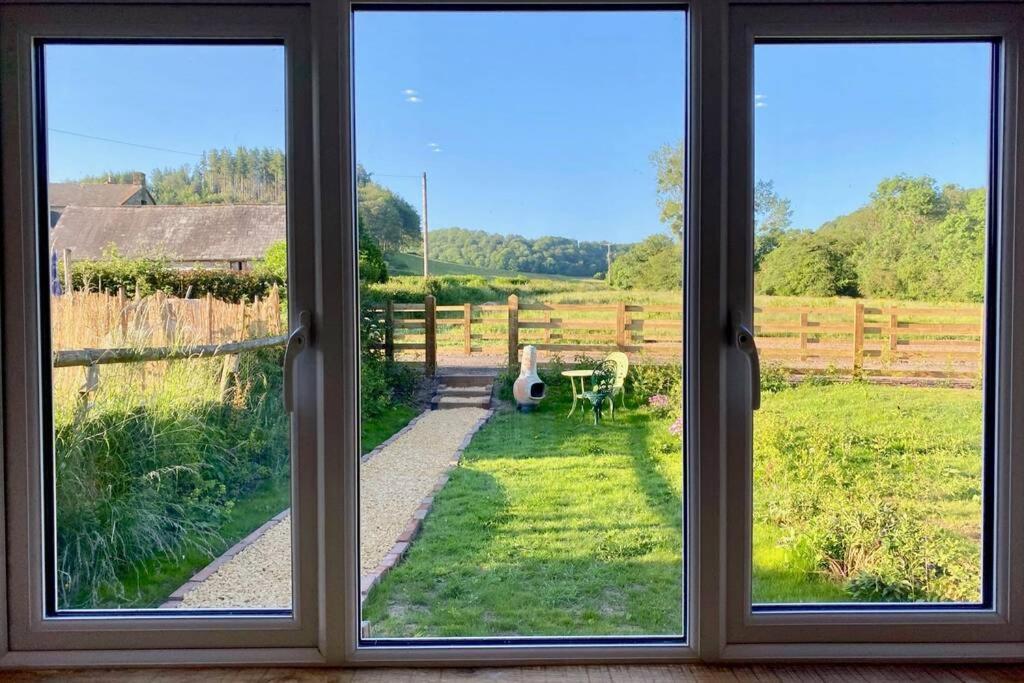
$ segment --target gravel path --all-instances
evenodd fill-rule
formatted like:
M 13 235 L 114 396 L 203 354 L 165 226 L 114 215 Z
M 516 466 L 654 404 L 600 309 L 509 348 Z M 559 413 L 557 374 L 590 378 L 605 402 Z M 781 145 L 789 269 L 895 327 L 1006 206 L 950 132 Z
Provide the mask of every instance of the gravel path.
M 383 448 L 372 458 L 361 465 L 360 476 L 361 539 L 360 556 L 361 574 L 368 574 L 381 562 L 409 521 L 425 496 L 429 495 L 442 472 L 453 458 L 466 435 L 488 411 L 477 408 L 454 409 L 429 411 L 418 419 L 415 425 Z M 290 515 L 225 564 L 193 590 L 185 594 L 181 606 L 187 608 L 212 608 L 243 607 L 286 608 L 290 606 L 291 580 L 291 550 Z

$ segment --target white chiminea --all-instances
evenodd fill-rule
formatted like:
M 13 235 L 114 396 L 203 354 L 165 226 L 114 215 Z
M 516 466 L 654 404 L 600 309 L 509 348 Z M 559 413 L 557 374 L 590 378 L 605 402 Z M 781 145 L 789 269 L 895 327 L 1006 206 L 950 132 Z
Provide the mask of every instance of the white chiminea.
M 513 385 L 513 393 L 519 410 L 526 412 L 531 410 L 546 396 L 546 386 L 537 373 L 536 348 L 531 345 L 523 347 L 521 370 L 520 374 Z

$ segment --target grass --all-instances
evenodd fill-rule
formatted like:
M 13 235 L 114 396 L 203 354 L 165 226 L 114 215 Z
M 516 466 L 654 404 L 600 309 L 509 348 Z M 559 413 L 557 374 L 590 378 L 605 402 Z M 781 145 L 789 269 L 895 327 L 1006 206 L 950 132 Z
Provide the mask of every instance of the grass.
M 899 602 L 910 594 L 917 600 L 977 600 L 979 587 L 982 461 L 981 454 L 981 392 L 974 389 L 887 386 L 859 383 L 818 386 L 806 384 L 766 396 L 755 421 L 754 509 L 754 600 L 758 602 L 793 602 L 878 600 Z M 883 587 L 895 580 L 904 581 L 922 565 L 941 567 L 941 577 L 912 591 L 906 586 L 887 595 L 860 589 L 853 580 L 866 575 Z M 876 531 L 877 519 L 889 520 Z
M 654 419 L 646 410 L 626 410 L 595 428 L 589 415 L 566 418 L 569 406 L 566 387 L 554 386 L 538 411 L 526 415 L 503 409 L 477 434 L 434 506 L 408 556 L 370 595 L 363 612 L 375 636 L 631 635 L 681 633 L 682 598 L 680 441 L 667 433 L 668 419 Z
M 120 608 L 144 608 L 159 607 L 171 593 L 185 583 L 198 571 L 219 555 L 290 505 L 289 478 L 278 477 L 266 482 L 250 494 L 236 502 L 227 521 L 216 530 L 219 539 L 211 544 L 208 553 L 192 547 L 181 554 L 164 554 L 151 559 L 120 576 L 125 596 L 111 601 L 109 606 Z M 367 453 L 402 428 L 419 412 L 415 409 L 399 403 L 377 418 L 363 422 L 363 453 Z
M 362 420 L 362 435 L 361 448 L 363 455 L 370 452 L 405 426 L 414 417 L 420 412 L 416 409 L 404 404 L 396 404 L 382 414 L 370 420 Z
M 671 420 L 634 406 L 594 428 L 590 419 L 567 418 L 565 387 L 551 386 L 548 398 L 534 414 L 500 411 L 475 437 L 446 487 L 439 494 L 406 558 L 372 590 L 362 612 L 375 637 L 465 637 L 678 634 L 681 628 L 681 473 L 679 441 L 666 433 Z M 753 595 L 756 602 L 850 602 L 868 598 L 851 590 L 847 580 L 825 570 L 812 531 L 831 513 L 848 509 L 869 518 L 871 511 L 892 501 L 894 490 L 903 498 L 902 512 L 923 524 L 925 537 L 899 538 L 900 527 L 868 540 L 873 553 L 861 570 L 871 572 L 894 556 L 944 564 L 950 576 L 977 562 L 980 515 L 980 394 L 975 390 L 847 384 L 805 385 L 765 395 L 756 435 Z M 816 428 L 826 431 L 847 449 L 845 456 L 825 448 L 826 442 L 805 439 Z M 806 505 L 803 516 L 786 507 L 795 499 Z M 958 590 L 973 580 L 969 571 L 958 578 Z M 935 590 L 950 589 L 940 581 Z
M 590 279 L 554 274 L 544 274 L 486 268 L 446 262 L 429 259 L 429 267 L 431 275 L 476 275 L 484 277 L 521 277 L 541 279 L 574 280 L 588 280 Z M 389 273 L 393 275 L 410 275 L 423 276 L 422 255 L 388 252 L 384 254 Z

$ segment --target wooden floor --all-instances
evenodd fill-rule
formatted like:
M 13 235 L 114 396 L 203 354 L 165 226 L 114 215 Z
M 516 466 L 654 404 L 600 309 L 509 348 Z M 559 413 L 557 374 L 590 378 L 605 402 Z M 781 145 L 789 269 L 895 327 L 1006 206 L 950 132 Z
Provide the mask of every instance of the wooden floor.
M 78 683 L 190 683 L 225 681 L 232 683 L 397 683 L 485 681 L 491 683 L 649 683 L 699 681 L 728 682 L 753 681 L 761 682 L 782 681 L 818 682 L 823 681 L 904 681 L 997 682 L 1024 681 L 1024 667 L 819 666 L 753 667 L 713 667 L 668 665 L 648 666 L 630 666 L 534 667 L 457 669 L 269 669 L 265 668 L 233 669 L 98 670 L 74 671 L 0 672 L 0 680 L 15 683 L 35 683 L 39 681 L 66 681 Z

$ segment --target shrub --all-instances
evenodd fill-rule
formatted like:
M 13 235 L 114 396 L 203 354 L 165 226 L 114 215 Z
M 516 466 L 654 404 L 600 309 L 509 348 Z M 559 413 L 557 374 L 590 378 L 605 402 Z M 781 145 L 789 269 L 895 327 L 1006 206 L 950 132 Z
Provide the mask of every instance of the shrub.
M 773 363 L 766 363 L 761 366 L 760 381 L 761 390 L 767 393 L 777 393 L 790 387 L 788 376 L 785 370 L 781 365 Z
M 682 369 L 680 363 L 641 362 L 630 365 L 630 370 L 626 380 L 626 391 L 637 403 L 646 403 L 652 396 L 660 394 L 669 396 L 676 406 L 680 405 L 681 397 L 681 375 Z
M 73 395 L 60 394 L 55 419 L 55 450 L 59 604 L 74 607 L 98 607 L 130 601 L 119 578 L 159 554 L 179 554 L 194 548 L 207 553 L 218 538 L 217 530 L 231 513 L 235 502 L 269 479 L 289 476 L 288 420 L 281 405 L 281 350 L 246 353 L 241 356 L 238 386 L 227 402 L 220 401 L 220 359 L 167 361 L 154 391 L 139 392 L 142 365 L 106 366 L 94 406 L 82 416 L 75 416 Z
M 147 296 L 160 291 L 170 296 L 183 297 L 188 293 L 194 298 L 211 294 L 214 298 L 235 303 L 242 299 L 253 300 L 256 296 L 266 297 L 274 286 L 284 286 L 284 279 L 269 269 L 256 269 L 249 271 L 236 271 L 204 268 L 176 269 L 157 259 L 127 259 L 119 257 L 115 252 L 110 252 L 104 260 L 75 262 L 72 268 L 72 282 L 75 289 L 101 290 L 112 293 L 123 287 L 127 296 Z M 65 288 L 63 269 L 59 270 Z

